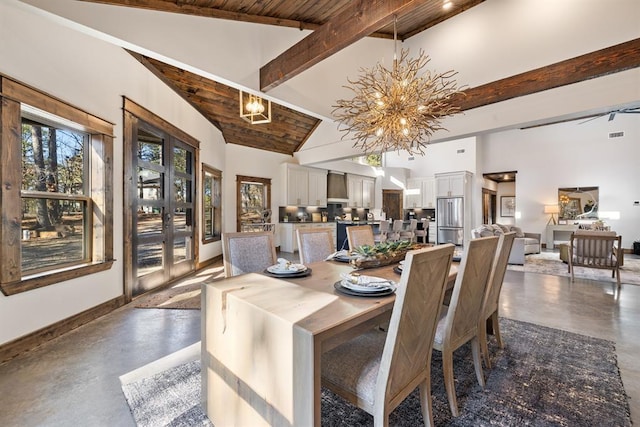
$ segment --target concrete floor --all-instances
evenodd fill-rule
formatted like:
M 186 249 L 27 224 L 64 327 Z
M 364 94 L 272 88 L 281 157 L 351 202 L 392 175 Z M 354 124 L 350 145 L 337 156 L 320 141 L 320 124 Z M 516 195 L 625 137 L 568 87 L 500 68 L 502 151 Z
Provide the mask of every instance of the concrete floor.
M 138 309 L 126 306 L 35 349 L 0 366 L 0 393 L 2 405 L 0 412 L 0 426 L 114 426 L 123 427 L 135 425 L 120 387 L 119 376 L 200 340 L 200 310 Z M 640 422 L 640 306 L 640 286 L 624 285 L 619 293 L 613 284 L 577 280 L 572 284 L 568 278 L 507 271 L 501 299 L 501 316 L 615 341 L 620 370 L 631 408 L 632 420 Z

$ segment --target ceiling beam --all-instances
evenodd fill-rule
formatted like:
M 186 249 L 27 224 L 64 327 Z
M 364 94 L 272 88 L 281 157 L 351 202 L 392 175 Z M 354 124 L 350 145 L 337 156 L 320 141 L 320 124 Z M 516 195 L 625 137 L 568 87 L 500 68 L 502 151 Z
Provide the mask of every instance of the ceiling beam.
M 640 67 L 640 38 L 626 42 L 546 66 L 469 89 L 464 91 L 464 95 L 457 97 L 450 102 L 458 105 L 463 111 L 559 87 L 635 68 Z
M 383 26 L 393 21 L 394 15 L 401 16 L 409 12 L 424 2 L 424 0 L 353 0 L 330 20 L 299 42 L 265 65 L 260 70 L 260 90 L 265 91 L 272 89 L 297 75 L 353 43 L 371 34 Z

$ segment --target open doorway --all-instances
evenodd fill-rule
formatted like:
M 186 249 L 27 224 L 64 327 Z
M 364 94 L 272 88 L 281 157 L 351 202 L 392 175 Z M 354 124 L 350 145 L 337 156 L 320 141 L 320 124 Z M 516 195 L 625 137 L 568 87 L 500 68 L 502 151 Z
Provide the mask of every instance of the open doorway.
M 514 214 L 515 205 L 514 204 L 508 212 L 504 208 L 505 201 L 515 201 L 515 186 L 517 171 L 506 171 L 504 172 L 499 172 L 483 174 L 484 182 L 482 190 L 482 220 L 484 224 L 490 224 L 501 223 L 514 224 L 515 219 Z

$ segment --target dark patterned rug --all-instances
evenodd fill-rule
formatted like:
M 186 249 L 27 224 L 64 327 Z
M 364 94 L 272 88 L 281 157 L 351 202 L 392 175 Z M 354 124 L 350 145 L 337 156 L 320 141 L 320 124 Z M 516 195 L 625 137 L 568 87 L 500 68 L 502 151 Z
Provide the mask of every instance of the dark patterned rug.
M 484 391 L 477 383 L 472 363 L 470 346 L 464 346 L 454 353 L 456 388 L 461 415 L 455 419 L 450 415 L 442 378 L 440 352 L 434 352 L 432 371 L 433 404 L 435 424 L 441 426 L 631 426 L 629 407 L 618 369 L 614 343 L 607 341 L 503 318 L 500 319 L 505 346 L 503 351 L 491 346 L 493 369 L 486 372 L 487 382 Z M 199 408 L 200 390 L 200 367 L 198 361 L 170 369 L 154 376 L 123 386 L 123 390 L 138 426 L 172 425 L 176 426 L 212 425 Z M 373 424 L 372 417 L 329 392 L 323 389 L 322 404 L 322 426 L 369 426 Z M 392 413 L 389 421 L 392 426 L 423 426 L 417 390 Z

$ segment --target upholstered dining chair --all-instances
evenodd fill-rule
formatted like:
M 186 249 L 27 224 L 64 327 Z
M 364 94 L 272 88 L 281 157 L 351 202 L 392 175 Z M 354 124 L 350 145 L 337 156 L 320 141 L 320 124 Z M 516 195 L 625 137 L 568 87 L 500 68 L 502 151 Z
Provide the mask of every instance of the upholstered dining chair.
M 471 341 L 473 361 L 478 382 L 483 388 L 485 384 L 478 335 L 478 325 L 481 314 L 485 292 L 488 284 L 498 241 L 498 237 L 494 236 L 470 240 L 465 247 L 457 275 L 449 305 L 442 307 L 434 341 L 434 349 L 442 352 L 442 358 L 445 387 L 451 411 L 454 418 L 459 415 L 454 381 L 453 364 L 453 352 L 465 343 Z
M 398 287 L 387 333 L 377 329 L 373 329 L 323 354 L 321 371 L 323 385 L 373 416 L 375 426 L 387 426 L 389 414 L 418 386 L 425 426 L 434 426 L 431 405 L 431 361 L 433 340 L 438 316 L 448 278 L 454 247 L 450 244 L 408 252 Z
M 478 335 L 485 365 L 490 370 L 491 364 L 488 349 L 487 336 L 488 328 L 492 332 L 499 347 L 503 349 L 503 344 L 500 332 L 498 314 L 500 294 L 510 254 L 514 241 L 516 233 L 514 232 L 500 234 L 487 288 L 484 297 L 483 308 L 478 327 Z
M 373 246 L 375 243 L 372 226 L 368 225 L 363 225 L 361 226 L 350 226 L 346 228 L 349 247 L 352 250 L 360 246 L 366 245 Z
M 324 260 L 330 255 L 335 252 L 335 246 L 333 238 L 333 233 L 331 228 L 317 228 L 300 228 L 296 229 L 300 261 L 301 264 L 306 264 Z
M 226 278 L 252 272 L 259 272 L 276 263 L 277 259 L 276 251 L 274 243 L 274 233 L 270 231 L 264 231 L 262 232 L 241 232 L 223 233 L 222 237 L 223 243 L 223 259 L 225 274 Z

